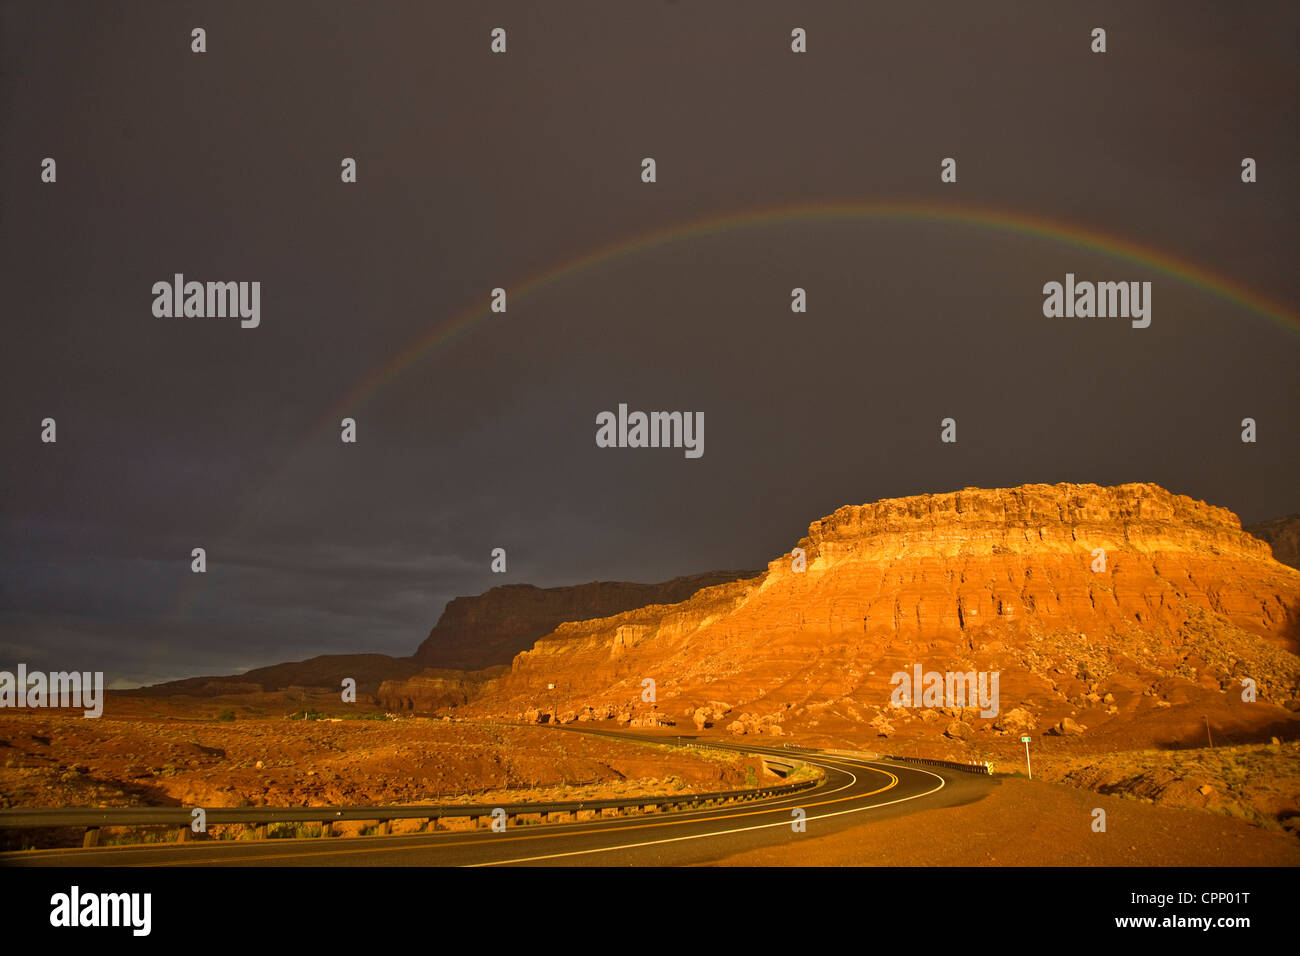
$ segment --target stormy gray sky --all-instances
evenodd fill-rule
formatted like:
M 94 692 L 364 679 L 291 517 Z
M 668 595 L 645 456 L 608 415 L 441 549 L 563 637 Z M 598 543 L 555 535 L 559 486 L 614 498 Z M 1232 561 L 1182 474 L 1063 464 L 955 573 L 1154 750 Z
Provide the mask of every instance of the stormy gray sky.
M 1103 232 L 1221 275 L 1294 313 L 1297 299 L 1297 6 L 1292 3 L 573 3 L 8 3 L 0 4 L 0 235 L 5 306 L 0 413 L 0 666 L 99 669 L 118 684 L 224 672 L 330 652 L 411 653 L 450 597 L 502 584 L 661 579 L 715 568 L 760 567 L 837 506 L 899 495 L 1039 481 L 1152 482 L 1235 510 L 1248 522 L 1300 510 L 1300 335 L 1274 317 L 1136 261 L 1041 236 L 957 221 L 852 217 L 767 220 L 679 237 L 571 271 L 527 294 L 511 291 L 569 261 L 699 220 L 800 203 L 943 202 Z M 1095 281 L 1152 281 L 1152 323 L 1043 317 L 1042 285 L 1070 273 Z M 595 415 L 618 407 L 705 412 L 705 453 L 595 447 Z M 262 322 L 153 316 L 151 286 L 179 272 L 196 281 L 260 281 Z M 475 305 L 485 316 L 354 403 L 358 443 L 340 443 L 335 408 L 412 344 Z M 495 286 L 510 295 L 505 315 L 484 311 Z M 491 548 L 507 548 L 508 573 L 489 572 Z M 207 548 L 208 573 L 190 573 L 191 548 Z M 958 420 L 958 443 L 939 443 L 943 417 Z M 507 29 L 507 53 L 489 53 L 489 31 Z M 808 313 L 790 312 L 792 287 L 807 288 Z M 939 182 L 941 158 L 957 159 L 958 182 Z M 342 158 L 357 158 L 358 183 L 340 182 Z M 1258 420 L 1258 443 L 1239 441 L 1244 416 Z M 1107 29 L 1107 53 L 1090 53 L 1090 30 Z M 808 53 L 790 52 L 792 28 L 807 29 Z M 657 183 L 641 183 L 641 158 L 656 158 Z M 1245 156 L 1257 159 L 1259 182 L 1240 182 Z M 207 53 L 190 52 L 192 28 L 207 30 Z M 43 418 L 57 420 L 57 444 L 40 442 Z M 57 182 L 41 182 L 43 158 L 57 160 Z

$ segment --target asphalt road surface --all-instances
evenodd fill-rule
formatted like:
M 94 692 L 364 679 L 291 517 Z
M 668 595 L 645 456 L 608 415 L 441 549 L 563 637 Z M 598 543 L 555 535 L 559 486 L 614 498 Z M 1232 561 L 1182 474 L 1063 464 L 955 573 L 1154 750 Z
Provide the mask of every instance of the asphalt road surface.
M 499 834 L 485 829 L 372 837 L 222 841 L 126 846 L 0 854 L 0 866 L 427 866 L 562 865 L 659 866 L 709 863 L 743 851 L 804 840 L 882 818 L 973 801 L 997 784 L 989 778 L 945 769 L 819 753 L 744 745 L 733 749 L 796 757 L 826 770 L 822 786 L 787 796 L 702 810 L 596 819 L 577 823 L 514 826 Z M 803 809 L 805 830 L 795 831 L 796 809 Z

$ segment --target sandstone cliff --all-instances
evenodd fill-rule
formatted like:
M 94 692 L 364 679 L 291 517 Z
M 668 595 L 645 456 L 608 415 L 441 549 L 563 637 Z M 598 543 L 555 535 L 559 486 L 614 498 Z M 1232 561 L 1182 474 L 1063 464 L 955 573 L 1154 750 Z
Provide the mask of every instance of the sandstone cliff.
M 618 582 L 594 582 L 573 586 L 544 589 L 524 584 L 499 586 L 477 596 L 459 597 L 448 603 L 434 628 L 413 655 L 413 661 L 422 668 L 473 670 L 509 663 L 513 656 L 564 622 L 603 617 L 647 605 L 682 601 L 702 588 L 750 575 L 753 571 L 722 571 L 681 577 L 658 584 Z
M 652 713 L 748 732 L 778 733 L 793 728 L 845 732 L 870 728 L 883 736 L 929 724 L 956 742 L 978 743 L 973 733 L 1014 735 L 1023 727 L 1095 734 L 1105 724 L 1142 723 L 1150 713 L 1185 704 L 1219 708 L 1221 720 L 1256 730 L 1285 719 L 1297 693 L 1300 573 L 1274 560 L 1266 545 L 1246 533 L 1233 513 L 1144 483 L 1113 487 L 1061 484 L 916 496 L 842 508 L 813 524 L 797 546 L 806 552 L 806 571 L 795 571 L 790 553 L 772 561 L 764 574 L 703 589 L 689 599 L 559 626 L 515 658 L 510 673 L 491 683 L 468 712 L 567 721 L 616 714 L 624 724 Z M 890 708 L 891 674 L 916 666 L 941 671 L 981 670 L 1000 673 L 1001 714 L 987 721 L 964 712 Z M 1240 704 L 1238 689 L 1247 676 L 1258 686 L 1258 704 Z M 1145 733 L 1148 743 L 1178 733 L 1166 723 Z M 656 703 L 641 699 L 645 679 L 655 680 Z

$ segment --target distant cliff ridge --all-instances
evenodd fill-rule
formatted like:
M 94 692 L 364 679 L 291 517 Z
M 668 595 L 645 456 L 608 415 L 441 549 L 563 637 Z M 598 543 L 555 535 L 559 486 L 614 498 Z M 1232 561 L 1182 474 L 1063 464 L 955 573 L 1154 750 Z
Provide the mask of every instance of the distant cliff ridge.
M 158 696 L 183 695 L 206 697 L 234 694 L 283 691 L 295 687 L 325 688 L 339 692 L 344 678 L 356 680 L 358 694 L 373 695 L 385 680 L 410 676 L 419 671 L 419 667 L 408 659 L 376 654 L 356 654 L 352 655 L 324 655 L 302 661 L 282 663 L 254 669 L 238 675 L 188 678 L 123 692 L 131 696 Z
M 533 642 L 565 622 L 604 617 L 652 604 L 677 603 L 704 588 L 758 573 L 753 571 L 719 571 L 676 578 L 662 583 L 594 582 L 568 587 L 540 588 L 525 584 L 499 586 L 477 596 L 459 597 L 449 602 L 438 621 L 411 659 L 423 668 L 475 670 L 510 662 L 515 654 L 532 646 Z
M 1272 547 L 1274 559 L 1300 570 L 1300 513 L 1267 521 L 1248 526 L 1245 530 L 1254 536 L 1268 543 Z
M 382 705 L 394 710 L 429 710 L 466 702 L 517 653 L 565 621 L 601 617 L 649 604 L 684 600 L 699 589 L 755 573 L 751 571 L 722 571 L 682 577 L 658 584 L 599 582 L 544 589 L 522 584 L 496 587 L 481 595 L 455 598 L 448 604 L 438 622 L 412 658 L 397 658 L 379 654 L 325 655 L 302 661 L 276 664 L 235 675 L 187 678 L 128 692 L 133 696 L 207 696 L 280 691 L 293 687 L 339 688 L 344 677 L 356 679 L 358 693 L 378 696 Z

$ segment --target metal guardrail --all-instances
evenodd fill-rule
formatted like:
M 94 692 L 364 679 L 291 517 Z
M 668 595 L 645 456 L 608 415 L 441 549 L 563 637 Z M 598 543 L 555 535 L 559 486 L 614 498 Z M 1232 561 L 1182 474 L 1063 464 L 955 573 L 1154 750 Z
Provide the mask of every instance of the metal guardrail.
M 895 755 L 887 755 L 888 759 L 897 761 L 917 763 L 981 775 L 991 775 L 991 764 L 987 762 L 965 763 L 935 759 Z
M 635 809 L 654 812 L 661 808 L 695 808 L 715 804 L 746 801 L 800 792 L 821 785 L 821 777 L 771 786 L 697 794 L 540 803 L 487 804 L 435 804 L 402 806 L 258 808 L 204 808 L 206 825 L 233 824 L 257 825 L 261 837 L 267 825 L 275 823 L 320 823 L 323 836 L 329 836 L 332 823 L 347 821 L 375 821 L 386 834 L 392 820 L 421 819 L 433 831 L 440 819 L 471 818 L 478 825 L 500 809 L 508 818 L 526 815 L 576 814 L 580 812 Z M 41 828 L 86 828 L 83 846 L 98 846 L 98 830 L 103 827 L 160 826 L 181 827 L 182 839 L 187 838 L 192 820 L 192 807 L 130 807 L 122 808 L 40 808 L 0 810 L 0 829 Z

